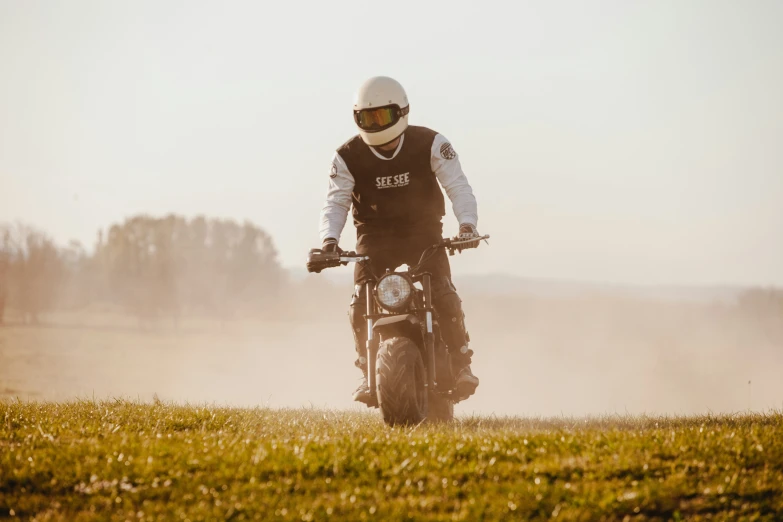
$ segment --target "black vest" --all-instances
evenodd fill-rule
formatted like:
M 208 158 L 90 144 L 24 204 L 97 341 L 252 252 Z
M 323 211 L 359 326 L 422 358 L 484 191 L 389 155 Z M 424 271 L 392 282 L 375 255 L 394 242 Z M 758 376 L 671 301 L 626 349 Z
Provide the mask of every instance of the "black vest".
M 352 193 L 353 217 L 358 233 L 404 232 L 419 229 L 439 229 L 445 212 L 444 198 L 436 177 L 431 167 L 431 148 L 437 132 L 424 127 L 410 126 L 405 131 L 402 148 L 394 159 L 386 160 L 378 158 L 358 135 L 339 148 L 338 152 L 355 180 L 355 186 Z

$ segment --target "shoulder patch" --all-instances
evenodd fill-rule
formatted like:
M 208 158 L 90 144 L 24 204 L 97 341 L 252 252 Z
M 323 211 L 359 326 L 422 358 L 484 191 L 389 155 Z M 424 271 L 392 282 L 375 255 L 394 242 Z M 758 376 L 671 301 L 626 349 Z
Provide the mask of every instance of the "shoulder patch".
M 440 149 L 440 153 L 443 159 L 450 160 L 456 158 L 457 155 L 451 144 L 448 142 L 446 142 L 441 145 Z
M 337 177 L 337 166 L 335 162 L 333 160 L 331 167 L 330 174 L 330 178 L 334 179 L 335 178 Z

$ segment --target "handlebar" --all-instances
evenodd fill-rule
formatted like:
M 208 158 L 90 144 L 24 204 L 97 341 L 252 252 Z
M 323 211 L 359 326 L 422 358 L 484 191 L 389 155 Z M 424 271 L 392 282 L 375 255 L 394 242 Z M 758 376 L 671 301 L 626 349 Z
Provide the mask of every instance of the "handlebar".
M 417 265 L 411 268 L 410 272 L 413 274 L 417 274 L 425 264 L 439 249 L 444 248 L 448 251 L 449 255 L 452 256 L 457 252 L 461 252 L 465 249 L 463 245 L 485 241 L 491 236 L 485 235 L 483 236 L 462 239 L 458 237 L 452 238 L 444 238 L 438 243 L 431 246 L 423 252 Z
M 311 249 L 308 254 L 307 265 L 308 271 L 319 273 L 322 269 L 355 263 L 369 261 L 371 257 L 358 254 L 352 251 L 348 252 L 337 251 L 331 252 L 325 252 L 320 249 Z M 491 236 L 487 235 L 477 237 L 468 239 L 452 238 L 444 238 L 423 252 L 419 262 L 410 272 L 416 272 L 439 248 L 446 248 L 452 256 L 455 252 L 464 250 L 463 245 L 487 240 Z
M 307 265 L 308 271 L 317 273 L 326 268 L 336 267 L 342 265 L 346 265 L 352 262 L 361 262 L 370 260 L 369 256 L 363 256 L 353 252 L 325 252 L 320 249 L 311 249 L 308 254 Z
M 369 261 L 371 257 L 367 256 L 363 256 L 359 255 L 354 252 L 345 252 L 341 254 L 339 259 L 341 264 L 346 265 L 352 262 L 356 262 Z
M 490 238 L 490 234 L 468 239 L 460 239 L 459 237 L 451 238 L 446 238 L 442 239 L 438 246 L 440 247 L 444 247 L 450 250 L 461 250 L 459 247 L 462 245 L 476 242 L 485 241 Z

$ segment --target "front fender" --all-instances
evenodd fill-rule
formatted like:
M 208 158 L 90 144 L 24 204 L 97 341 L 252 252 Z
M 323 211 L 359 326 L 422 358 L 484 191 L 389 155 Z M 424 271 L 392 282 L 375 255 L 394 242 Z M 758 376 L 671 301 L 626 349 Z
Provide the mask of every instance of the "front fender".
M 380 335 L 382 339 L 387 339 L 393 337 L 406 337 L 421 345 L 422 337 L 421 325 L 418 318 L 412 314 L 406 315 L 398 315 L 381 318 L 374 323 L 373 328 L 373 333 Z

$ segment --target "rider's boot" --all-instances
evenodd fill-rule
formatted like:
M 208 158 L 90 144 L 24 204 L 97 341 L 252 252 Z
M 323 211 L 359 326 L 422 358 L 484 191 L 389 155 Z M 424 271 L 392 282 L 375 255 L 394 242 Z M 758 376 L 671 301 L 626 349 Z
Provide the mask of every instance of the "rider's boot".
M 349 310 L 349 317 L 353 333 L 357 358 L 353 364 L 362 371 L 363 376 L 359 385 L 353 394 L 353 399 L 358 402 L 364 403 L 369 407 L 375 405 L 374 397 L 370 390 L 368 382 L 366 353 L 365 348 L 365 343 L 367 336 L 364 315 L 366 308 L 366 291 L 363 285 L 356 285 Z
M 479 384 L 479 379 L 472 372 L 470 365 L 473 351 L 465 347 L 456 354 L 452 355 L 452 367 L 454 375 L 456 375 L 455 381 L 455 385 L 457 397 L 457 401 L 465 400 L 474 394 Z
M 473 351 L 468 348 L 470 337 L 465 327 L 465 316 L 461 305 L 461 301 L 449 277 L 433 278 L 432 294 L 435 307 L 438 313 L 442 336 L 448 347 L 451 357 L 453 374 L 455 378 L 457 401 L 464 400 L 474 394 L 479 383 L 478 379 L 472 372 L 470 366 Z M 451 347 L 462 347 L 456 349 Z
M 366 362 L 362 363 L 361 359 L 357 359 L 355 363 L 356 366 L 361 369 L 363 376 L 359 385 L 353 394 L 354 401 L 360 402 L 366 404 L 368 407 L 373 406 L 373 397 L 368 382 Z

